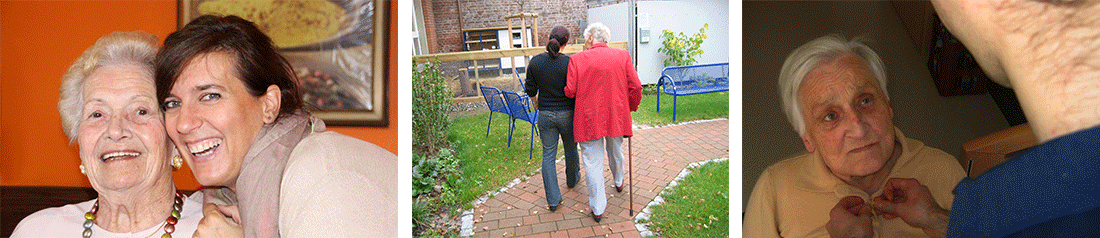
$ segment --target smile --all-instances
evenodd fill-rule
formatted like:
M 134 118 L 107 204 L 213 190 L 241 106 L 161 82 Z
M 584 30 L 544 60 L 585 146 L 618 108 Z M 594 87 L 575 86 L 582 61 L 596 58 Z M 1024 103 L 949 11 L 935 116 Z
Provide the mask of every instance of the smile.
M 140 153 L 132 151 L 117 151 L 115 152 L 111 152 L 104 154 L 100 157 L 101 161 L 105 162 L 133 158 L 138 156 L 142 153 Z
M 206 140 L 199 143 L 188 144 L 188 149 L 191 154 L 196 157 L 201 157 L 211 155 L 221 145 L 222 141 L 221 139 L 213 139 L 209 140 Z

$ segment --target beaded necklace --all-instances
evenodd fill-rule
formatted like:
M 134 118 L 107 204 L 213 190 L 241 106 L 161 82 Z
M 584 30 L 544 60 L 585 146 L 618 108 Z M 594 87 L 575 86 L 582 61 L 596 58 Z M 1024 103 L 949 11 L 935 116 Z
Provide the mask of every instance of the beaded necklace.
M 166 233 L 160 237 L 165 238 L 172 238 L 171 234 L 175 231 L 175 226 L 180 218 L 182 209 L 184 196 L 180 191 L 176 191 L 174 205 L 169 217 L 167 218 L 163 229 Z M 84 229 L 83 234 L 83 238 L 90 238 L 92 234 L 92 226 L 94 225 L 99 202 L 98 199 L 89 212 L 85 213 L 86 220 L 83 225 Z

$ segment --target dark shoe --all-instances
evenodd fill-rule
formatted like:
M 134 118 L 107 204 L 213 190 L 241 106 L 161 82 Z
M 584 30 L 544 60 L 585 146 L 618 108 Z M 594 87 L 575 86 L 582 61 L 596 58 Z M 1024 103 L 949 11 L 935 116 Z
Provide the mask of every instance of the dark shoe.
M 592 216 L 595 222 L 598 223 L 600 222 L 602 218 L 602 214 L 600 215 L 596 215 L 593 213 L 592 212 Z
M 621 186 L 615 186 L 616 191 L 620 193 L 621 193 L 623 189 L 621 188 L 624 186 L 619 185 Z
M 558 205 L 552 205 L 551 207 L 550 205 L 548 209 L 550 209 L 548 210 L 552 212 L 557 210 L 558 209 Z

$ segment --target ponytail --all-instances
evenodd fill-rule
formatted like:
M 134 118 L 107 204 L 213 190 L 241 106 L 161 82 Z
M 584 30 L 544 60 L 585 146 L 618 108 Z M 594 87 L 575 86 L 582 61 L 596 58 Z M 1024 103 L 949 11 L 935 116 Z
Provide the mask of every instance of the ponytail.
M 546 48 L 547 50 L 548 55 L 552 58 L 556 58 L 559 54 L 561 46 L 557 39 L 552 36 L 547 44 Z

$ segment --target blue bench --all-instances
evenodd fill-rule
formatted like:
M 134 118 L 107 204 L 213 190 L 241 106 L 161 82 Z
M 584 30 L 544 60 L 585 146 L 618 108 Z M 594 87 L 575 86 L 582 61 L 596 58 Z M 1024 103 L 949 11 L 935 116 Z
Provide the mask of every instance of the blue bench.
M 729 63 L 717 63 L 711 64 L 667 67 L 663 70 L 657 85 L 659 91 L 664 87 L 663 93 L 674 96 L 673 115 L 673 121 L 676 121 L 676 111 L 677 97 L 682 96 L 706 93 L 729 91 Z M 658 92 L 657 107 L 657 112 L 660 112 L 660 92 Z

